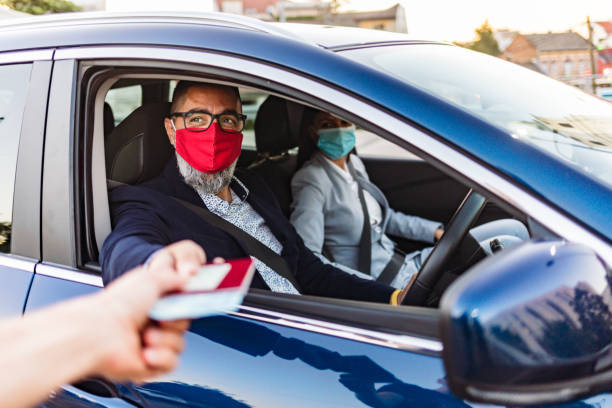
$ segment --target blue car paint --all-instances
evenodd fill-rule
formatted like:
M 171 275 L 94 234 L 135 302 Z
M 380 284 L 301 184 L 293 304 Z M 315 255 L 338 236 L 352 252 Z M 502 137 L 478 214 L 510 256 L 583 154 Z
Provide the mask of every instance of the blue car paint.
M 612 240 L 612 223 L 609 216 L 612 212 L 612 191 L 580 171 L 536 149 L 510 137 L 507 132 L 472 115 L 462 109 L 434 97 L 397 79 L 331 52 L 300 41 L 250 30 L 190 24 L 117 23 L 41 29 L 7 33 L 0 39 L 0 49 L 26 49 L 62 46 L 150 44 L 202 49 L 238 55 L 279 65 L 345 89 L 403 117 L 434 134 L 440 139 L 457 147 L 483 164 L 502 173 L 507 178 L 528 188 L 554 206 L 563 203 L 561 210 L 608 240 Z M 507 158 L 521 157 L 520 161 Z M 484 136 L 488 143 L 481 143 Z
M 236 401 L 255 407 L 271 407 L 271 401 L 275 401 L 279 407 L 300 407 L 375 406 L 360 401 L 376 398 L 376 391 L 397 394 L 399 398 L 406 398 L 422 407 L 463 407 L 470 406 L 450 394 L 446 388 L 442 363 L 439 357 L 427 356 L 285 327 L 228 316 L 218 316 L 194 321 L 186 337 L 187 345 L 179 366 L 175 371 L 154 381 L 134 388 L 154 407 L 175 406 L 193 407 L 197 401 L 205 407 L 207 403 L 216 402 L 214 406 L 225 407 L 239 406 Z M 32 311 L 59 301 L 96 292 L 101 288 L 43 275 L 35 275 L 26 310 Z M 62 395 L 60 401 L 67 401 L 70 395 Z M 82 397 L 74 393 L 75 401 Z M 275 391 L 271 397 L 270 388 Z M 431 405 L 423 405 L 427 400 Z
M 29 295 L 25 309 L 26 313 L 52 304 L 64 300 L 97 292 L 100 288 L 91 285 L 81 284 L 69 281 L 63 279 L 36 274 L 33 279 Z
M 2 279 L 2 294 L 0 297 L 0 318 L 17 316 L 23 313 L 28 292 L 33 277 L 33 273 L 18 269 L 0 265 L 0 275 Z
M 217 316 L 194 321 L 186 337 L 187 346 L 178 366 L 173 372 L 140 386 L 125 386 L 120 389 L 132 401 L 144 398 L 150 407 L 204 407 L 213 406 L 221 408 L 267 407 L 336 407 L 340 406 L 361 407 L 435 407 L 439 408 L 470 407 L 493 407 L 489 405 L 467 403 L 456 398 L 448 391 L 443 364 L 439 357 L 417 354 L 306 331 L 230 316 Z M 27 307 L 28 311 L 73 297 L 96 292 L 101 288 L 37 274 L 34 280 Z M 123 406 L 109 400 L 107 405 L 101 403 L 106 400 L 71 389 L 57 397 L 58 402 L 80 404 L 75 406 Z M 568 408 L 612 408 L 612 398 L 607 393 L 583 401 L 554 406 Z
M 612 279 L 604 264 L 586 246 L 556 242 L 527 242 L 512 250 L 485 260 L 474 267 L 448 290 L 441 305 L 442 338 L 447 346 L 444 351 L 447 372 L 460 383 L 483 387 L 489 384 L 503 384 L 507 386 L 533 385 L 590 378 L 600 373 L 612 342 L 612 299 L 609 295 Z M 463 389 L 456 389 L 458 394 L 463 395 Z M 491 293 L 484 299 L 482 293 Z M 589 328 L 587 336 L 583 328 Z M 600 396 L 611 399 L 612 395 Z
M 431 407 L 469 407 L 466 403 L 449 394 L 445 386 L 443 368 L 439 358 L 411 353 L 271 324 L 251 321 L 231 316 L 218 316 L 194 321 L 187 337 L 188 348 L 176 371 L 154 382 L 136 388 L 149 397 L 148 402 L 155 408 L 171 401 L 177 406 L 196 406 L 209 398 L 225 402 L 221 406 L 278 407 L 326 407 L 351 406 L 358 407 L 381 406 L 384 397 L 395 394 L 395 400 L 405 400 L 408 406 Z

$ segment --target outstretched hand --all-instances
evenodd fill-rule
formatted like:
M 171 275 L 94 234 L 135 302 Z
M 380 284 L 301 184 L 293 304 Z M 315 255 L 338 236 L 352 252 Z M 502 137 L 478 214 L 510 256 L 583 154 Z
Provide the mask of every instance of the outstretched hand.
M 185 346 L 183 336 L 190 323 L 185 320 L 169 322 L 154 322 L 148 319 L 148 312 L 159 298 L 169 292 L 180 290 L 187 281 L 206 261 L 206 256 L 201 247 L 191 241 L 182 241 L 166 247 L 158 251 L 147 267 L 140 267 L 128 273 L 107 287 L 99 296 L 97 300 L 99 309 L 103 315 L 97 325 L 104 333 L 100 340 L 105 344 L 99 345 L 104 349 L 95 372 L 114 380 L 125 380 L 140 381 L 171 370 L 178 364 L 178 356 Z

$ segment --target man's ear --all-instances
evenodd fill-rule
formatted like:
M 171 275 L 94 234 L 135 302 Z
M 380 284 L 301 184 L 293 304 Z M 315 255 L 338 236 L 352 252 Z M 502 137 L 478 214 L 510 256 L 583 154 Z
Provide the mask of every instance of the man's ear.
M 176 133 L 172 125 L 171 119 L 169 118 L 165 118 L 164 120 L 164 124 L 167 135 L 169 139 L 169 142 L 174 146 L 175 146 L 176 138 Z

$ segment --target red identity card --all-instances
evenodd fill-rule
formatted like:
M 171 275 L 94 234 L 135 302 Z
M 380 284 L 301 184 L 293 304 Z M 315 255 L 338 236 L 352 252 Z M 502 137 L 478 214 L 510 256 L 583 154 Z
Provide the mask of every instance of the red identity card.
M 207 316 L 227 313 L 238 309 L 250 285 L 255 270 L 254 261 L 250 258 L 242 258 L 228 261 L 222 264 L 208 264 L 201 267 L 197 274 L 192 277 L 181 292 L 173 293 L 162 298 L 156 303 L 149 313 L 150 318 L 160 321 L 183 319 L 195 319 Z

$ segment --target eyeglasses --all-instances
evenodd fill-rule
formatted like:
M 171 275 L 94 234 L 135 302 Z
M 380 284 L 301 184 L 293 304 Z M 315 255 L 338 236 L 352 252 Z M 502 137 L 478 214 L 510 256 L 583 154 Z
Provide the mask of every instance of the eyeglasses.
M 220 127 L 226 132 L 237 133 L 243 130 L 247 116 L 234 111 L 225 111 L 219 114 L 215 114 L 202 110 L 193 110 L 186 112 L 175 112 L 168 116 L 171 119 L 175 117 L 181 117 L 187 130 L 195 132 L 202 132 L 208 130 L 212 123 L 216 119 Z

